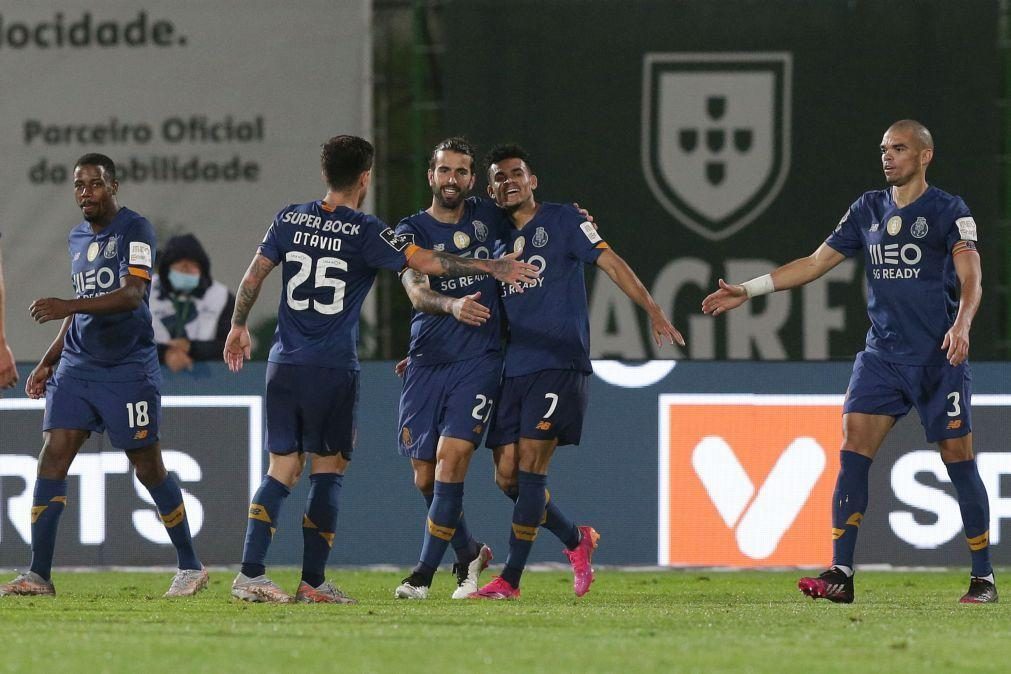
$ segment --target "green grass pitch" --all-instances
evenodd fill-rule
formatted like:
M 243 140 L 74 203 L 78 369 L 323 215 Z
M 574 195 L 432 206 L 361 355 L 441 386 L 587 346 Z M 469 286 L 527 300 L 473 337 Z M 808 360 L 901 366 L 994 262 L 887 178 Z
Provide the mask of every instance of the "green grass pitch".
M 635 572 L 601 569 L 591 592 L 579 600 L 572 595 L 569 572 L 529 572 L 524 578 L 522 600 L 510 602 L 450 601 L 451 575 L 440 571 L 429 601 L 395 601 L 391 594 L 403 574 L 336 569 L 329 577 L 361 601 L 357 606 L 250 605 L 231 600 L 227 592 L 234 572 L 213 572 L 209 589 L 191 600 L 163 600 L 160 595 L 168 586 L 171 574 L 134 572 L 56 573 L 57 598 L 0 597 L 0 623 L 4 639 L 0 665 L 1 672 L 125 672 L 181 674 L 239 672 L 434 672 L 842 672 L 853 674 L 876 672 L 1011 672 L 1011 619 L 1004 605 L 964 606 L 955 603 L 968 584 L 965 572 L 864 572 L 857 575 L 857 602 L 848 606 L 806 600 L 796 589 L 797 572 Z M 295 570 L 277 570 L 271 577 L 293 591 L 298 577 Z

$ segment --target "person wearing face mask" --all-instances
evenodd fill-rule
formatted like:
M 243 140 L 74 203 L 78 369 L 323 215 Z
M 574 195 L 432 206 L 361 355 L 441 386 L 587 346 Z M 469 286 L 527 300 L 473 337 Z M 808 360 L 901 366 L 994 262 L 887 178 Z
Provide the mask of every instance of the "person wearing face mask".
M 158 272 L 152 280 L 151 308 L 155 338 L 160 361 L 173 372 L 192 369 L 194 362 L 217 359 L 222 351 L 230 326 L 230 319 L 234 306 L 234 294 L 222 283 L 213 280 L 210 275 L 210 259 L 199 241 L 192 233 L 172 237 L 166 244 L 158 262 Z

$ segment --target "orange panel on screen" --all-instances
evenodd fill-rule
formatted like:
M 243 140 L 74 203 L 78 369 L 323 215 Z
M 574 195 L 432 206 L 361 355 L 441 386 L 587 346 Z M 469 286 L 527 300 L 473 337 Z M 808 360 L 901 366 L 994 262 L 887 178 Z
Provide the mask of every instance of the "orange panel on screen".
M 792 399 L 781 396 L 662 396 L 661 405 L 660 562 L 675 565 L 755 567 L 782 566 L 821 566 L 831 561 L 831 499 L 838 466 L 838 452 L 841 442 L 841 396 L 796 397 Z

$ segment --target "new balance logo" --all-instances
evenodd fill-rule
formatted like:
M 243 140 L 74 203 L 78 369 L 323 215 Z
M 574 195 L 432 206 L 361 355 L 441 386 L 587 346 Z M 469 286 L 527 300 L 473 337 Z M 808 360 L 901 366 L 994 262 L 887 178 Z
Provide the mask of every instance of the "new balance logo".
M 793 523 L 825 468 L 825 451 L 813 438 L 802 437 L 793 441 L 780 456 L 763 484 L 757 489 L 729 444 L 722 437 L 708 436 L 698 443 L 692 455 L 692 464 L 713 503 L 726 525 L 734 531 L 739 550 L 752 559 L 765 559 L 775 551 L 782 537 Z

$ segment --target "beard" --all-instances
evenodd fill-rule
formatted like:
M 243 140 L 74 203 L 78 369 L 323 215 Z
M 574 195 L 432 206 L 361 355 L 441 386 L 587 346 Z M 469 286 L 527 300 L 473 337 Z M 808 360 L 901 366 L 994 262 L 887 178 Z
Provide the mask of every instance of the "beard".
M 461 189 L 454 195 L 446 195 L 441 187 L 440 189 L 433 191 L 433 195 L 440 207 L 448 210 L 452 210 L 456 208 L 465 200 L 469 193 Z

